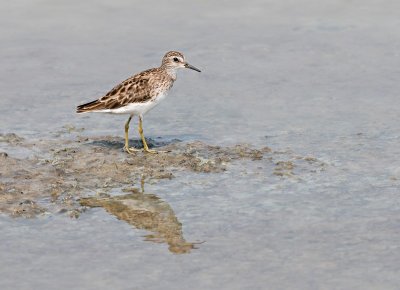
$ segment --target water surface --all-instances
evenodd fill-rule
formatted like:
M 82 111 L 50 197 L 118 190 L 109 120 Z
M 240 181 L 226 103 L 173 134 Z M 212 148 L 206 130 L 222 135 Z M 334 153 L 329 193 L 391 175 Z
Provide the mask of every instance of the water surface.
M 131 224 L 100 207 L 89 208 L 76 219 L 61 214 L 45 214 L 33 219 L 0 217 L 0 289 L 7 289 L 197 289 L 397 289 L 399 284 L 399 211 L 398 192 L 400 175 L 399 122 L 400 32 L 399 3 L 395 1 L 246 1 L 203 1 L 199 3 L 145 1 L 17 1 L 2 2 L 0 13 L 1 64 L 0 107 L 0 133 L 15 133 L 29 140 L 67 138 L 56 135 L 66 125 L 84 129 L 82 136 L 122 136 L 125 117 L 105 115 L 75 115 L 75 106 L 98 97 L 132 74 L 159 64 L 164 53 L 172 49 L 184 52 L 188 61 L 203 70 L 201 74 L 182 70 L 169 98 L 145 117 L 144 130 L 149 137 L 174 138 L 225 146 L 246 142 L 255 147 L 269 146 L 274 150 L 316 158 L 325 164 L 324 170 L 297 165 L 294 177 L 276 175 L 268 159 L 235 161 L 222 173 L 180 172 L 174 179 L 147 182 L 144 192 L 162 203 L 181 225 L 182 236 L 188 243 L 203 242 L 183 255 L 170 252 L 168 243 L 147 239 L 156 231 Z M 15 158 L 23 154 L 0 142 L 1 149 Z M 127 193 L 116 187 L 112 194 L 119 197 Z M 132 186 L 140 190 L 140 175 Z M 93 189 L 87 195 L 96 196 Z

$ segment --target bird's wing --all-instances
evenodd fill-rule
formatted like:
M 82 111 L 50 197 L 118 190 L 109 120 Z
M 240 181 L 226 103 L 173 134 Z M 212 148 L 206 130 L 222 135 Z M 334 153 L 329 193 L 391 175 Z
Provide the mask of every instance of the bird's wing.
M 123 82 L 115 87 L 103 97 L 98 100 L 103 102 L 108 109 L 113 109 L 125 106 L 131 103 L 139 103 L 148 101 L 151 97 L 151 89 L 149 85 L 149 76 L 140 74 L 128 79 Z
M 131 103 L 140 103 L 145 102 L 150 100 L 152 96 L 151 93 L 150 77 L 148 73 L 143 72 L 129 78 L 116 86 L 104 96 L 92 102 L 81 105 L 77 107 L 77 112 L 85 112 L 110 109 L 115 109 L 123 107 Z

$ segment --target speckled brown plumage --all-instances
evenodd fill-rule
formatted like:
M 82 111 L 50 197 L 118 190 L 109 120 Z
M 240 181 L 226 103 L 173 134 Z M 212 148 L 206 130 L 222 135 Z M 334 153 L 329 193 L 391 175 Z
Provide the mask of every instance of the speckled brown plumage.
M 180 57 L 183 61 L 184 57 L 180 52 L 171 51 L 164 55 L 161 67 L 146 70 L 127 79 L 115 87 L 104 96 L 94 101 L 78 106 L 77 113 L 111 109 L 115 109 L 123 107 L 131 103 L 141 103 L 148 102 L 156 98 L 160 93 L 168 91 L 172 87 L 174 82 L 176 79 L 176 75 L 170 66 L 170 59 L 174 57 Z
M 116 109 L 127 105 L 130 103 L 138 103 L 147 102 L 156 97 L 160 92 L 169 90 L 172 86 L 175 79 L 166 73 L 165 69 L 160 67 L 147 70 L 131 77 L 116 86 L 104 96 L 93 102 L 78 106 L 77 112 L 85 112 L 94 110 L 111 109 Z

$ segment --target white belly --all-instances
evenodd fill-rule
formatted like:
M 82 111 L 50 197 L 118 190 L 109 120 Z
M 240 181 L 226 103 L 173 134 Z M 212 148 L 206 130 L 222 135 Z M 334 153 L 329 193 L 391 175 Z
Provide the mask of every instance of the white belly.
M 114 109 L 99 110 L 98 112 L 103 112 L 117 114 L 127 114 L 142 115 L 144 114 L 153 108 L 167 96 L 167 92 L 163 92 L 165 93 L 160 94 L 155 98 L 147 102 L 139 103 L 131 103 L 126 106 L 120 108 Z

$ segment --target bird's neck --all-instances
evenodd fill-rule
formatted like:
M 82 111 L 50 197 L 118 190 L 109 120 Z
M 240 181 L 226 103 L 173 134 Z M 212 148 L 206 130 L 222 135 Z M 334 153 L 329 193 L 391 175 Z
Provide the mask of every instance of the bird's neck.
M 161 66 L 161 67 L 169 77 L 171 77 L 174 82 L 177 78 L 177 69 L 175 68 L 170 67 L 166 66 Z

